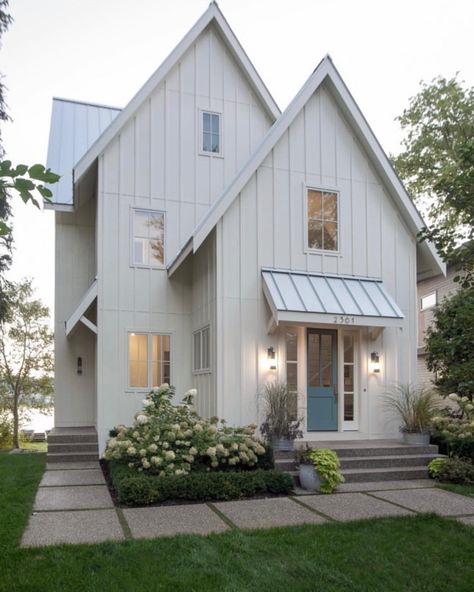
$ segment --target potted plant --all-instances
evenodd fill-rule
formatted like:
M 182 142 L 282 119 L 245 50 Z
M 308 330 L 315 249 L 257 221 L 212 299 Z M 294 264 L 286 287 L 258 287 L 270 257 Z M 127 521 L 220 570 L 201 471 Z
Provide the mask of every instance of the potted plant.
M 323 448 L 305 451 L 300 460 L 299 471 L 299 476 L 301 487 L 309 491 L 319 491 L 323 493 L 331 493 L 345 480 L 340 470 L 340 461 L 335 451 Z
M 286 383 L 275 381 L 266 384 L 264 388 L 263 397 L 265 408 L 265 419 L 260 428 L 262 435 L 266 437 L 272 444 L 273 450 L 286 451 L 291 451 L 294 447 L 294 439 L 304 437 L 300 427 L 302 420 L 297 418 L 296 394 L 289 392 Z
M 417 445 L 428 445 L 430 440 L 430 429 L 432 420 L 440 406 L 439 396 L 433 390 L 424 388 L 419 388 L 408 385 L 401 385 L 395 387 L 389 392 L 385 394 L 384 400 L 384 404 L 388 411 L 396 414 L 401 422 L 399 429 L 403 434 L 403 439 L 406 444 Z

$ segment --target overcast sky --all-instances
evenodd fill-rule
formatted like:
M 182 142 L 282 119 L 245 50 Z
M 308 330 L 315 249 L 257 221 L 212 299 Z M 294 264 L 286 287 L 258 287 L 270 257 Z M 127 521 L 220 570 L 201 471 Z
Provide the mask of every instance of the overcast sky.
M 401 131 L 395 117 L 401 113 L 418 89 L 420 80 L 429 81 L 439 74 L 450 78 L 458 71 L 469 86 L 474 86 L 474 0 L 399 0 L 392 2 L 377 0 L 220 0 L 220 8 L 281 109 L 285 108 L 323 56 L 329 53 L 386 152 L 397 153 L 400 148 Z M 10 0 L 10 11 L 15 21 L 4 37 L 0 65 L 8 89 L 7 100 L 13 122 L 2 126 L 3 142 L 9 158 L 15 163 L 46 163 L 52 97 L 57 96 L 124 107 L 209 5 L 205 0 Z M 33 276 L 40 296 L 52 308 L 54 300 L 54 214 L 19 205 L 15 209 L 14 231 L 16 248 L 11 277 Z

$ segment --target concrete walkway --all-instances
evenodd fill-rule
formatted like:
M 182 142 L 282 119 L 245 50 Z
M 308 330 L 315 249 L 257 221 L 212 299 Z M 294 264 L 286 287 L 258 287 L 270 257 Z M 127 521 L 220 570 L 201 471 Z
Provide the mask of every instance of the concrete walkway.
M 412 515 L 423 512 L 434 512 L 443 516 L 453 517 L 466 524 L 474 526 L 474 499 L 434 488 L 434 482 L 427 480 L 343 484 L 335 495 L 316 495 L 301 491 L 301 495 L 285 497 L 127 509 L 115 508 L 101 470 L 97 462 L 85 463 L 49 464 L 38 489 L 33 511 L 22 539 L 22 547 L 35 547 L 67 543 L 97 543 L 109 540 L 118 541 L 133 538 L 144 538 L 148 539 L 185 533 L 202 535 L 237 528 L 264 528 L 312 523 L 321 524 L 330 521 L 347 521 L 367 518 Z

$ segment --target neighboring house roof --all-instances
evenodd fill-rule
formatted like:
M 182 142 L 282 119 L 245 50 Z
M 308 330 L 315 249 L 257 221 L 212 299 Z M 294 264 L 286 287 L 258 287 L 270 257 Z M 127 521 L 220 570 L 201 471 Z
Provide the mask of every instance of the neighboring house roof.
M 331 316 L 331 323 L 336 315 L 336 322 L 342 317 L 341 323 L 350 325 L 352 320 L 357 326 L 402 326 L 404 315 L 385 289 L 383 283 L 379 280 L 349 276 L 332 276 L 327 274 L 307 273 L 265 268 L 262 269 L 263 289 L 273 315 L 276 325 L 283 321 L 296 322 L 328 322 L 327 317 Z
M 279 117 L 281 112 L 273 98 L 215 2 L 211 2 L 210 6 L 197 22 L 128 104 L 110 126 L 87 151 L 77 163 L 74 168 L 74 177 L 77 182 L 139 108 L 166 77 L 201 34 L 211 23 L 216 26 L 231 54 L 243 70 L 251 87 L 262 103 L 272 123 Z
M 195 252 L 204 241 L 212 230 L 283 135 L 312 95 L 323 83 L 327 84 L 338 105 L 354 131 L 359 141 L 369 156 L 377 172 L 388 189 L 408 227 L 415 237 L 425 224 L 421 216 L 393 168 L 390 162 L 334 65 L 328 54 L 320 63 L 287 108 L 268 132 L 258 147 L 232 181 L 225 189 L 193 232 L 191 237 L 170 266 L 170 273 L 174 272 L 178 265 L 191 251 Z M 429 267 L 429 275 L 445 274 L 445 266 L 431 242 L 426 241 L 417 245 Z
M 94 104 L 58 98 L 53 98 L 53 102 L 47 162 L 47 167 L 61 176 L 59 182 L 49 186 L 52 193 L 52 203 L 49 207 L 57 209 L 61 206 L 73 206 L 73 168 L 76 163 L 108 127 L 118 114 L 120 109 L 103 105 Z

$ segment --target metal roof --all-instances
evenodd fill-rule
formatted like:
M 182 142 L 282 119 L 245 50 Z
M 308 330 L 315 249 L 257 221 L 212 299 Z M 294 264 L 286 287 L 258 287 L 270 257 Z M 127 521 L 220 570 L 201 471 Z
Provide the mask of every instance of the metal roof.
M 60 181 L 56 184 L 49 186 L 53 194 L 52 200 L 53 204 L 73 205 L 73 169 L 76 164 L 116 117 L 120 113 L 120 109 L 102 105 L 92 104 L 57 98 L 53 98 L 53 102 L 48 150 L 47 165 L 53 172 L 61 175 Z
M 262 269 L 264 291 L 276 322 L 284 321 L 340 323 L 359 325 L 399 326 L 404 316 L 400 309 L 391 297 L 380 280 L 347 276 L 336 276 L 272 269 Z M 338 317 L 344 317 L 342 322 Z

